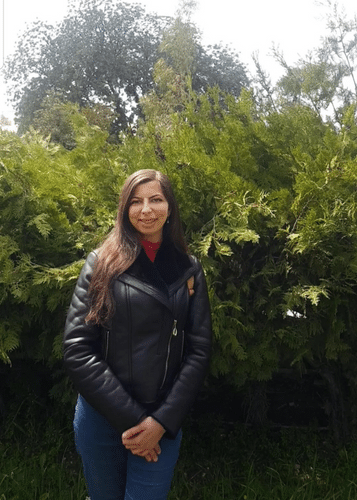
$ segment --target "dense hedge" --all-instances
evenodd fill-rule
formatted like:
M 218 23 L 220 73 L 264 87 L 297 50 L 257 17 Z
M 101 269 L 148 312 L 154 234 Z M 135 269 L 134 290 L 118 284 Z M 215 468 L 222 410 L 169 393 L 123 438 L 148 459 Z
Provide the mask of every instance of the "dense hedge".
M 268 380 L 279 368 L 316 369 L 329 380 L 332 391 L 339 387 L 339 377 L 348 382 L 346 397 L 350 400 L 355 393 L 357 379 L 355 310 L 357 269 L 356 247 L 357 231 L 356 215 L 357 133 L 354 107 L 347 111 L 342 129 L 336 130 L 305 107 L 291 107 L 268 116 L 259 116 L 251 94 L 244 91 L 239 101 L 213 90 L 198 98 L 194 93 L 187 93 L 184 109 L 162 124 L 153 115 L 133 133 L 123 137 L 120 145 L 107 144 L 105 132 L 88 124 L 83 114 L 71 105 L 64 105 L 74 133 L 76 146 L 70 151 L 41 137 L 33 131 L 22 137 L 4 131 L 0 133 L 0 357 L 5 364 L 19 358 L 40 360 L 54 367 L 61 357 L 61 338 L 67 305 L 85 255 L 100 242 L 113 223 L 119 189 L 127 175 L 140 168 L 159 168 L 171 177 L 180 204 L 186 231 L 192 250 L 202 260 L 207 276 L 211 298 L 215 340 L 211 370 L 213 377 L 222 376 L 240 388 L 248 380 Z

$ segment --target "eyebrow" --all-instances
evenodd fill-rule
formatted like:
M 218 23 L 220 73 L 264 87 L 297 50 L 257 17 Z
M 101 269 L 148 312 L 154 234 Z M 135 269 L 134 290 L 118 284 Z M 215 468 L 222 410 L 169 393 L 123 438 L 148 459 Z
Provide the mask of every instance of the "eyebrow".
M 155 194 L 149 197 L 149 199 L 151 199 L 157 197 L 163 197 L 163 195 L 159 193 L 158 193 L 156 194 Z M 143 197 L 135 196 L 135 195 L 130 199 L 143 199 Z

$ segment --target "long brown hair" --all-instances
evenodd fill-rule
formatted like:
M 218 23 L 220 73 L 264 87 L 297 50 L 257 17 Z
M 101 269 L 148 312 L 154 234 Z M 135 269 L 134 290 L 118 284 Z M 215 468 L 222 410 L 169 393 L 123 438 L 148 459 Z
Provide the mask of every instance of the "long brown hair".
M 169 206 L 169 222 L 164 225 L 163 238 L 170 239 L 177 249 L 183 253 L 187 253 L 187 246 L 183 231 L 176 199 L 174 195 L 170 181 L 166 175 L 156 170 L 144 169 L 136 172 L 128 177 L 122 188 L 119 200 L 116 222 L 114 227 L 99 249 L 97 263 L 93 273 L 89 289 L 91 304 L 90 310 L 86 318 L 86 322 L 93 322 L 97 324 L 103 324 L 111 317 L 114 311 L 114 306 L 111 295 L 110 286 L 114 278 L 126 271 L 135 260 L 140 252 L 141 246 L 139 235 L 130 222 L 128 214 L 130 203 L 138 186 L 151 181 L 158 181 Z

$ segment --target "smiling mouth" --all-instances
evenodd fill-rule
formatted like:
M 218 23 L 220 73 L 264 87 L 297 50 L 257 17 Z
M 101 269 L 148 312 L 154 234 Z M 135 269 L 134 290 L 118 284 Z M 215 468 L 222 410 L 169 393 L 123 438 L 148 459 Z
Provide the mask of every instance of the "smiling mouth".
M 146 220 L 140 219 L 140 223 L 141 222 L 145 224 L 149 224 L 155 222 L 156 219 L 148 219 Z

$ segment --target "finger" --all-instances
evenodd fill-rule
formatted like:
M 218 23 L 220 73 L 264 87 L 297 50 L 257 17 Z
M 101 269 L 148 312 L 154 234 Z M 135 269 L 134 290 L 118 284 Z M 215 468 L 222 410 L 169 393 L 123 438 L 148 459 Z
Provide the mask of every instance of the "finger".
M 145 456 L 146 460 L 152 462 L 150 461 L 156 462 L 158 461 L 158 457 L 156 453 L 157 452 L 150 451 L 152 452 L 150 452 L 146 455 Z
M 140 446 L 131 444 L 124 444 L 124 447 L 128 450 L 132 451 L 133 450 L 140 450 Z
M 131 451 L 134 450 L 142 450 L 146 449 L 155 451 L 156 455 L 158 455 L 161 453 L 161 449 L 159 443 L 160 442 L 154 442 L 148 441 L 144 439 L 140 436 L 140 439 L 138 439 L 130 440 L 124 443 L 125 448 Z
M 140 442 L 135 440 L 126 440 L 128 441 L 124 441 L 123 444 L 127 449 L 138 448 L 140 448 Z
M 143 432 L 143 429 L 138 426 L 137 426 L 130 429 L 129 429 L 122 434 L 122 442 L 132 439 L 133 439 L 137 436 L 142 432 Z
M 131 450 L 132 455 L 136 455 L 144 458 L 148 461 L 150 462 L 151 461 L 157 462 L 158 460 L 158 456 L 155 450 L 154 449 L 148 450 L 150 449 L 146 449 L 142 450 Z
M 133 449 L 135 450 L 130 450 L 133 455 L 142 456 L 140 457 L 145 457 L 147 454 L 146 450 L 142 450 L 136 449 L 138 450 Z
M 149 446 L 148 447 L 147 442 L 142 435 L 141 435 L 131 439 L 127 440 L 123 440 L 123 444 L 127 449 L 144 448 L 150 449 L 153 446 Z
M 135 455 L 145 459 L 148 462 L 157 462 L 158 458 L 157 455 L 154 455 L 150 453 L 146 453 L 142 452 L 143 453 L 132 453 Z
M 131 439 L 122 439 L 122 444 L 126 447 L 128 448 L 143 447 L 143 443 L 146 442 L 140 437 L 138 436 Z
M 147 450 L 145 450 L 141 456 L 143 456 L 146 460 L 147 461 L 149 462 L 154 461 L 154 456 Z
M 151 438 L 151 433 L 141 428 L 140 432 L 130 435 L 125 433 L 129 432 L 127 430 L 122 436 L 122 442 L 126 447 L 126 445 L 133 446 L 141 446 Z M 126 436 L 123 435 L 126 434 Z M 150 448 L 150 446 L 147 447 Z

